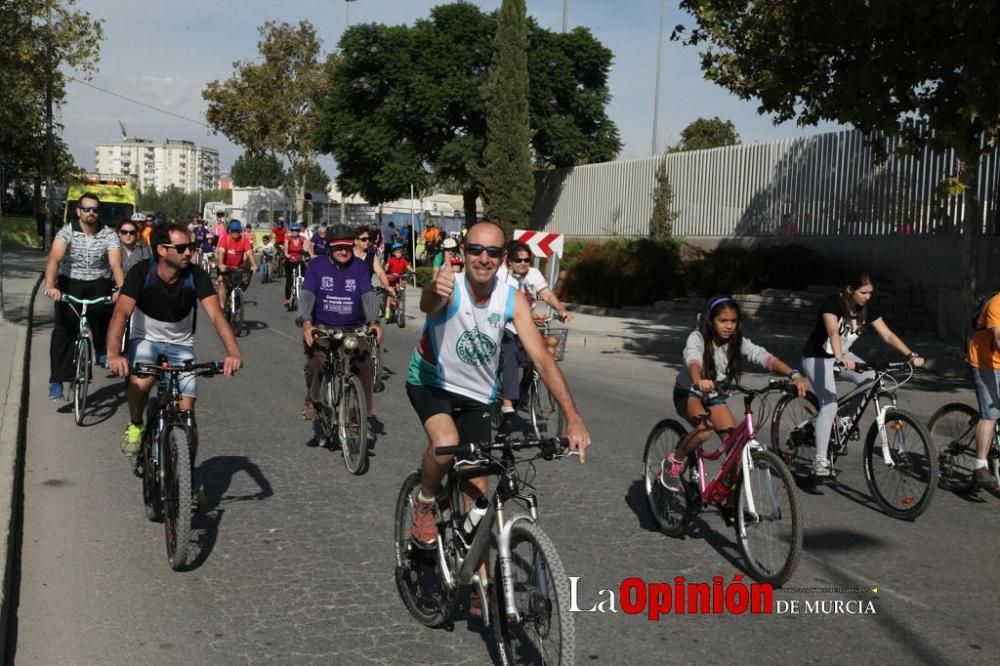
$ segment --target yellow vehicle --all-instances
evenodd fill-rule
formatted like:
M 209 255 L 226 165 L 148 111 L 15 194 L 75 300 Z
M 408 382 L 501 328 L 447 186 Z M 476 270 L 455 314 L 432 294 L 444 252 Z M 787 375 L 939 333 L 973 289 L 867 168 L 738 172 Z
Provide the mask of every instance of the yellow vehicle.
M 74 213 L 76 203 L 82 194 L 89 193 L 96 195 L 100 201 L 100 219 L 103 225 L 113 227 L 123 218 L 130 218 L 136 210 L 136 196 L 128 178 L 121 176 L 115 176 L 96 174 L 86 174 L 68 186 L 64 211 L 63 223 L 66 223 Z

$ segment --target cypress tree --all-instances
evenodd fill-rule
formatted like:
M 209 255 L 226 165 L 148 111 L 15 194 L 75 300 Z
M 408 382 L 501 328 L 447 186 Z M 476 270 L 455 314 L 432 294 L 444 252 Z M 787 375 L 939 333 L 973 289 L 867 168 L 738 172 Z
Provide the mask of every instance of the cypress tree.
M 499 13 L 493 56 L 487 87 L 487 141 L 484 152 L 485 168 L 482 175 L 487 218 L 515 227 L 525 227 L 529 222 L 534 193 L 534 179 L 530 152 L 529 81 L 527 55 L 528 47 L 525 0 L 503 0 Z
M 666 158 L 662 158 L 658 166 L 655 178 L 655 189 L 653 194 L 654 208 L 651 216 L 649 236 L 653 240 L 659 242 L 669 241 L 673 235 L 673 224 L 679 214 L 670 210 L 673 202 L 672 186 L 666 170 Z

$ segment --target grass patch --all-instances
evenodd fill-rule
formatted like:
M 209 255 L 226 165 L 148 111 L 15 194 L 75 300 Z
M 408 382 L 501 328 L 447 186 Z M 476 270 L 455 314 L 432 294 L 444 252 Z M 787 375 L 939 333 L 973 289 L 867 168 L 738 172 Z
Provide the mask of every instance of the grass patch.
M 40 240 L 36 233 L 36 222 L 34 218 L 25 216 L 2 216 L 0 220 L 0 232 L 4 246 L 35 247 L 40 247 Z

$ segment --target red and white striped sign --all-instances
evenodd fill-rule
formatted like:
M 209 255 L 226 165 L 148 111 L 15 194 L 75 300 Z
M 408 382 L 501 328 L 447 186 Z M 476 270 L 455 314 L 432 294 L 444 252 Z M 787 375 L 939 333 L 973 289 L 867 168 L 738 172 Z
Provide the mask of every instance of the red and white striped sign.
M 564 244 L 564 235 L 537 231 L 525 230 L 514 230 L 514 239 L 527 245 L 531 250 L 534 256 L 541 257 L 548 257 L 554 254 L 561 259 L 563 254 Z

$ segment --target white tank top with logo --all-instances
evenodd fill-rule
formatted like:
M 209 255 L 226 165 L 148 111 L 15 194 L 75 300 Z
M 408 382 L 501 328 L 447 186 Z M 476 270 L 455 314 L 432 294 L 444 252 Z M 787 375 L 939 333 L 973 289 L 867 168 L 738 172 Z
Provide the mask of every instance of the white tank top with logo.
M 496 280 L 488 302 L 482 306 L 473 303 L 465 276 L 458 275 L 452 297 L 444 312 L 438 315 L 428 316 L 419 341 L 412 355 L 408 371 L 407 383 L 420 386 L 434 386 L 488 404 L 496 400 L 499 384 L 497 372 L 500 358 L 500 344 L 505 325 L 513 319 L 516 288 Z

